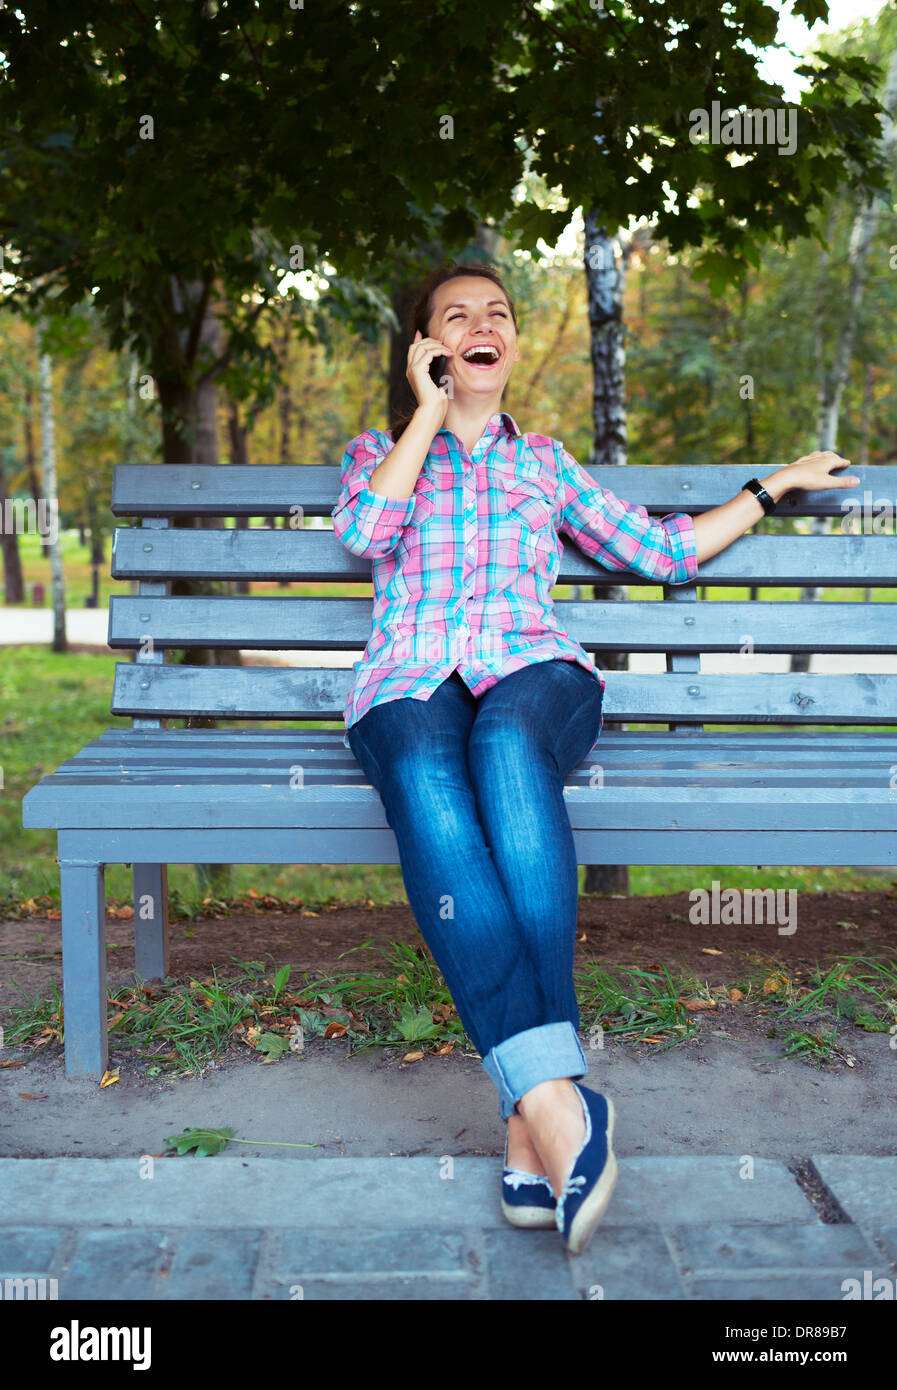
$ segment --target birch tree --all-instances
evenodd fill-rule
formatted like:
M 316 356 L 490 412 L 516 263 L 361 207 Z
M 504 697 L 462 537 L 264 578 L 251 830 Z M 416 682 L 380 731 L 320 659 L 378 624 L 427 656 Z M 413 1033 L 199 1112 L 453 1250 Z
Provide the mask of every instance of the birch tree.
M 41 437 L 43 492 L 51 573 L 53 616 L 53 633 L 52 648 L 54 652 L 67 652 L 65 584 L 61 548 L 61 529 L 59 525 L 55 441 L 55 423 L 51 356 L 41 340 L 39 362 L 41 417 Z
M 852 360 L 864 294 L 868 261 L 878 225 L 883 200 L 878 193 L 872 192 L 858 204 L 852 225 L 847 256 L 848 278 L 844 315 L 836 338 L 834 356 L 830 366 L 825 362 L 826 317 L 824 313 L 829 253 L 824 246 L 820 252 L 819 291 L 814 328 L 814 336 L 818 378 L 818 413 L 816 433 L 816 449 L 836 451 L 842 402 Z M 894 117 L 897 101 L 897 44 L 891 54 L 882 103 L 886 113 L 883 118 L 880 148 L 882 160 L 892 164 L 897 133 Z M 792 672 L 809 672 L 810 653 L 793 652 L 790 667 Z M 829 529 L 829 518 L 815 516 L 810 523 L 810 534 L 826 534 Z M 801 590 L 801 601 L 814 602 L 821 598 L 823 591 L 820 586 L 808 586 Z M 831 241 L 834 215 L 830 214 L 826 241 Z M 869 389 L 864 373 L 864 394 Z

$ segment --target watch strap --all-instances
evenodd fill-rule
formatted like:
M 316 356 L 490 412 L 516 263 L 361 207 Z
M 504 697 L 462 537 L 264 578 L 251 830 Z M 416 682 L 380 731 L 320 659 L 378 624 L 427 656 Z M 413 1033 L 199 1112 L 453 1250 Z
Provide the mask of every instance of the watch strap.
M 760 502 L 766 514 L 769 515 L 776 511 L 776 503 L 757 478 L 750 478 L 743 486 L 742 490 L 747 490 L 753 493 Z

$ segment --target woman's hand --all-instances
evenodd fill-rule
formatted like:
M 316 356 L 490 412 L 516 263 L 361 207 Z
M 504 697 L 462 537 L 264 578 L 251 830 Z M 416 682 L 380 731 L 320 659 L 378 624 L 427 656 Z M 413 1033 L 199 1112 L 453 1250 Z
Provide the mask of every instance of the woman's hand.
M 438 339 L 422 337 L 418 329 L 409 348 L 406 375 L 419 406 L 434 410 L 437 430 L 443 425 L 450 398 L 445 388 L 437 385 L 430 375 L 429 367 L 436 357 L 454 355 L 453 351 Z
M 835 488 L 850 488 L 859 484 L 860 479 L 853 476 L 835 478 L 831 476 L 834 471 L 849 465 L 850 461 L 831 451 L 815 451 L 780 469 L 780 476 L 786 490 L 796 488 L 811 491 Z

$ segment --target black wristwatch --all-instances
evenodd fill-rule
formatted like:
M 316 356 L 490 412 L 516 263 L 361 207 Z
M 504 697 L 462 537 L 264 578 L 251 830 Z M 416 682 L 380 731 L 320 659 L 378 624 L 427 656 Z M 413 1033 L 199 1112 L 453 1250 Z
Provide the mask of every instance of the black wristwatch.
M 776 511 L 776 503 L 757 478 L 752 478 L 744 484 L 742 490 L 747 490 L 753 493 L 760 502 L 763 507 L 765 514 L 770 515 Z

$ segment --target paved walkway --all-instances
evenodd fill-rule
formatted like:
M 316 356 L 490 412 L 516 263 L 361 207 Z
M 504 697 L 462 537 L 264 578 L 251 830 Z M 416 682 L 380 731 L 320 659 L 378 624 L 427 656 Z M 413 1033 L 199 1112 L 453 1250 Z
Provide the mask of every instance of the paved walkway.
M 797 1178 L 781 1161 L 754 1159 L 738 1156 L 632 1158 L 620 1160 L 620 1178 L 603 1222 L 583 1256 L 567 1256 L 555 1231 L 521 1231 L 508 1226 L 499 1209 L 500 1160 L 484 1158 L 337 1158 L 307 1163 L 225 1154 L 210 1158 L 0 1160 L 0 1278 L 56 1278 L 59 1300 L 291 1300 L 783 1300 L 844 1301 L 848 1280 L 879 1296 L 893 1298 L 897 1277 L 897 1157 L 815 1156 Z

